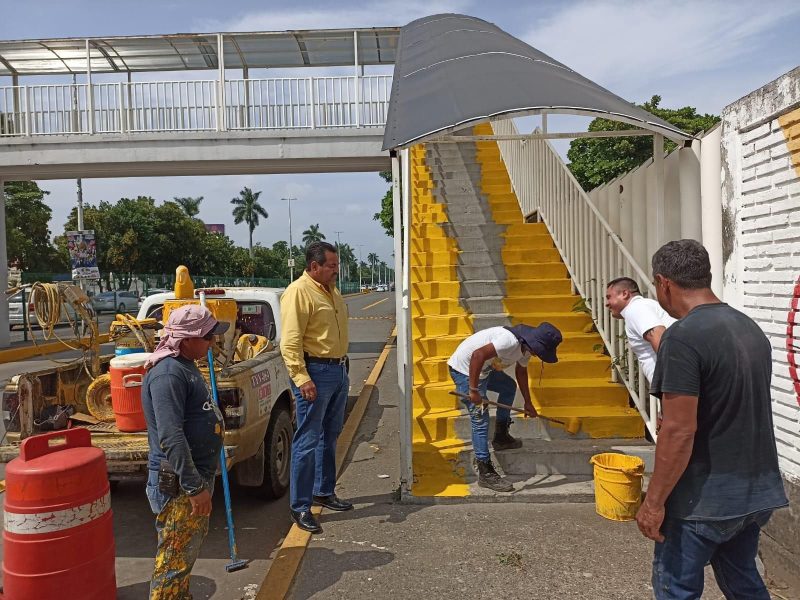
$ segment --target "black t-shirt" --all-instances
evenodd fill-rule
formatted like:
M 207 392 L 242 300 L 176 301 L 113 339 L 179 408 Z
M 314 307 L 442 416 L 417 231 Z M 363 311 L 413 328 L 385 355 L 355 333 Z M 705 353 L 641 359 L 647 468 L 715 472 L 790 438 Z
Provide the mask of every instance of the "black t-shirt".
M 759 511 L 785 506 L 787 502 L 780 474 L 772 419 L 770 385 L 772 370 L 771 346 L 766 336 L 752 319 L 724 303 L 698 305 L 685 317 L 668 328 L 662 338 L 650 393 L 660 398 L 665 393 L 698 396 L 697 425 L 692 454 L 688 466 L 666 502 L 667 515 L 675 518 L 719 520 L 743 516 Z M 669 408 L 665 401 L 664 411 L 668 414 Z

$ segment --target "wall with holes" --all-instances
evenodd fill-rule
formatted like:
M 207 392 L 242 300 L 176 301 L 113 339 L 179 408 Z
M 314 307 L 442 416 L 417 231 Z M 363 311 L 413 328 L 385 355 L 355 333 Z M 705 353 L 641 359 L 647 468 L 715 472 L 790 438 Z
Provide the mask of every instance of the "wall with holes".
M 723 112 L 722 141 L 724 297 L 727 302 L 743 310 L 756 320 L 769 337 L 773 348 L 773 369 L 772 392 L 774 423 L 781 467 L 788 481 L 800 484 L 800 303 L 800 68 L 797 68 L 727 107 Z

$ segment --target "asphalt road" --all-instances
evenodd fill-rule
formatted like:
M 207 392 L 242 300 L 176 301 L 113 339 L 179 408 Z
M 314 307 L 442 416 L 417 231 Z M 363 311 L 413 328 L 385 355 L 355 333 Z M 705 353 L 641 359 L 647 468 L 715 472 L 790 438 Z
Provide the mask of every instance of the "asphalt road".
M 229 557 L 223 493 L 218 479 L 209 533 L 193 572 L 191 591 L 195 600 L 213 598 L 221 600 L 253 600 L 277 548 L 290 527 L 287 497 L 271 502 L 260 501 L 249 497 L 243 489 L 232 488 L 233 510 L 239 556 L 252 561 L 247 569 L 228 574 L 225 570 Z M 143 483 L 121 483 L 112 494 L 116 551 L 117 600 L 140 600 L 147 597 L 156 546 L 154 519 L 144 494 Z M 350 391 L 349 406 L 352 406 L 394 326 L 394 295 L 390 293 L 372 293 L 347 298 L 350 314 Z
M 41 331 L 38 325 L 31 325 L 32 332 L 28 331 L 22 325 L 15 325 L 10 332 L 10 337 L 12 344 L 25 341 L 26 337 L 30 340 L 33 333 L 37 342 L 43 341 Z M 111 323 L 114 319 L 114 314 L 110 313 L 103 313 L 98 316 L 99 329 L 101 333 L 106 333 Z M 55 330 L 56 334 L 63 337 L 71 337 L 71 331 L 68 324 L 59 324 Z M 138 309 L 131 312 L 135 315 Z

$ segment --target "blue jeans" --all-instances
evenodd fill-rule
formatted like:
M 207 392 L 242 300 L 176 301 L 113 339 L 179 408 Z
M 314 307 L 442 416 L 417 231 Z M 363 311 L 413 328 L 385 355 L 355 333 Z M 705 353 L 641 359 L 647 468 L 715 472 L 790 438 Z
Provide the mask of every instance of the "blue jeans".
M 293 511 L 302 512 L 311 509 L 312 495 L 325 496 L 333 494 L 336 481 L 336 446 L 338 437 L 342 429 L 349 388 L 349 379 L 344 365 L 334 365 L 315 363 L 307 363 L 307 370 L 317 389 L 317 398 L 312 402 L 303 399 L 298 388 L 293 383 L 291 387 L 295 398 L 297 429 L 293 437 L 291 459 L 290 506 Z
M 489 460 L 488 433 L 489 429 L 489 412 L 482 407 L 466 399 L 461 400 L 469 411 L 471 422 L 473 448 L 477 459 L 484 462 Z M 512 405 L 516 395 L 517 387 L 515 380 L 502 371 L 492 370 L 487 378 L 479 380 L 479 388 L 481 396 L 487 396 L 487 390 L 498 394 L 498 403 L 508 406 Z M 451 368 L 450 375 L 456 386 L 456 391 L 463 394 L 469 395 L 469 377 Z M 498 408 L 496 414 L 496 422 L 503 423 L 510 423 L 510 411 L 505 408 Z
M 666 541 L 655 544 L 652 577 L 652 583 L 656 600 L 694 600 L 701 598 L 704 588 L 704 566 L 710 563 L 720 589 L 728 600 L 769 600 L 770 596 L 756 566 L 756 559 L 760 531 L 770 518 L 772 511 L 768 510 L 744 517 L 720 521 L 692 521 L 666 518 L 661 530 Z

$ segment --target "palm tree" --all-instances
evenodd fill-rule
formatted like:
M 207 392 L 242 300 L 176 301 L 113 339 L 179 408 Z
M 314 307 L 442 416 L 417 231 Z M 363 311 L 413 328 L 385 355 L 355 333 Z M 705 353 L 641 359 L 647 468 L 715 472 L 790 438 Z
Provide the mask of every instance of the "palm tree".
M 249 187 L 245 187 L 240 192 L 238 196 L 230 201 L 235 207 L 232 212 L 235 224 L 240 224 L 245 221 L 249 228 L 249 253 L 251 260 L 254 256 L 252 240 L 253 236 L 253 232 L 259 224 L 259 215 L 267 220 L 268 214 L 258 201 L 261 192 L 253 192 Z
M 199 214 L 199 206 L 204 197 L 200 196 L 201 197 L 174 197 L 174 201 L 182 208 L 188 217 L 194 217 Z
M 346 280 L 350 280 L 352 267 L 355 263 L 355 257 L 353 249 L 348 243 L 341 243 L 338 247 L 338 252 L 340 261 L 343 265 L 343 273 Z
M 311 243 L 321 241 L 327 238 L 325 235 L 319 231 L 319 224 L 314 225 L 310 225 L 309 228 L 302 233 L 302 240 L 307 248 Z
M 375 266 L 379 259 L 378 255 L 375 253 L 370 253 L 368 256 L 368 260 L 371 266 L 371 285 L 374 286 Z

